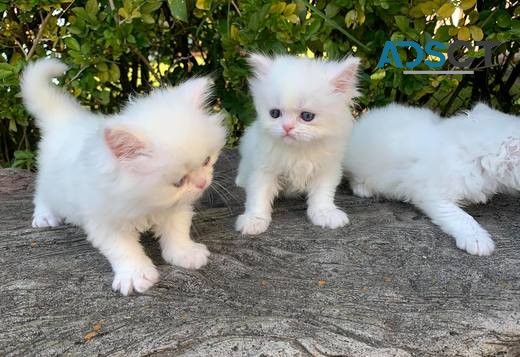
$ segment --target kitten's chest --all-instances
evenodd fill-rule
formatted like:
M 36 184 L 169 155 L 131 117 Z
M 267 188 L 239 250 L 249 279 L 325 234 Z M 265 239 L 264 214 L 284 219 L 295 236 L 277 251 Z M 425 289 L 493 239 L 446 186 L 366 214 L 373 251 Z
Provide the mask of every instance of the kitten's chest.
M 301 158 L 287 163 L 286 167 L 281 168 L 279 178 L 279 182 L 283 190 L 291 192 L 298 192 L 307 191 L 310 185 L 314 180 L 319 169 L 319 163 L 311 160 Z

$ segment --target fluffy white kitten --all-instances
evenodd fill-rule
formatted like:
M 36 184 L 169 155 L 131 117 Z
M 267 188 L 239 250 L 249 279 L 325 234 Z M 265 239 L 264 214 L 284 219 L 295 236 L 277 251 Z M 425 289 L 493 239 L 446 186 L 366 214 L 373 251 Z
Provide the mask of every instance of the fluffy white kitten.
M 483 104 L 476 105 L 472 110 L 449 119 L 442 119 L 430 110 L 393 104 L 365 114 L 354 127 L 345 159 L 345 167 L 350 178 L 354 194 L 363 197 L 377 195 L 413 203 L 423 211 L 448 234 L 455 238 L 457 247 L 475 255 L 490 255 L 494 249 L 494 243 L 488 233 L 473 218 L 459 207 L 466 203 L 484 203 L 496 193 L 511 193 L 520 189 L 520 119 L 492 109 Z
M 239 216 L 236 223 L 236 229 L 244 234 L 259 234 L 266 230 L 271 220 L 272 202 L 280 191 L 287 193 L 306 193 L 308 206 L 307 213 L 313 224 L 334 229 L 349 223 L 348 216 L 334 205 L 335 190 L 341 179 L 342 173 L 341 162 L 353 122 L 350 107 L 352 100 L 357 94 L 357 73 L 360 60 L 352 56 L 338 63 L 291 56 L 279 56 L 272 58 L 253 53 L 248 60 L 255 73 L 255 77 L 249 80 L 258 118 L 246 131 L 241 141 L 240 148 L 241 159 L 236 184 L 245 188 L 247 197 L 244 214 Z
M 134 291 L 143 292 L 159 280 L 158 271 L 139 243 L 139 231 L 152 227 L 159 236 L 164 259 L 169 263 L 183 267 L 196 269 L 206 264 L 209 254 L 205 245 L 193 242 L 190 238 L 190 229 L 193 213 L 192 204 L 211 182 L 214 163 L 225 141 L 226 134 L 219 115 L 210 115 L 204 108 L 210 88 L 209 80 L 205 78 L 190 80 L 178 86 L 154 91 L 151 95 L 134 100 L 119 114 L 107 117 L 94 114 L 84 109 L 70 96 L 50 83 L 51 77 L 62 74 L 67 67 L 56 59 L 45 59 L 29 65 L 24 73 L 21 84 L 23 97 L 28 110 L 35 116 L 42 133 L 39 152 L 33 227 L 56 226 L 64 220 L 84 228 L 90 241 L 110 261 L 115 275 L 112 288 L 126 295 Z

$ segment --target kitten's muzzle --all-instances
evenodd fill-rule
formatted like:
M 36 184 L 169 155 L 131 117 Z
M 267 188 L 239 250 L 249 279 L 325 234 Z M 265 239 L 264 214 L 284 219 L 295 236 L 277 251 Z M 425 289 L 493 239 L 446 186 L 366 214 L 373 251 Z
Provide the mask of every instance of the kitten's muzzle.
M 189 176 L 188 179 L 191 184 L 197 188 L 201 190 L 205 188 L 207 184 L 207 180 L 203 177 L 193 176 Z

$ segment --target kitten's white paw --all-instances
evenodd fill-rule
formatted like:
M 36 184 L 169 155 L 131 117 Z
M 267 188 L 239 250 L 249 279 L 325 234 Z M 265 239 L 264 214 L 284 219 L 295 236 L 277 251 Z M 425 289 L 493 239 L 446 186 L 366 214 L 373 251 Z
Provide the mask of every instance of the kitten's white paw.
M 473 255 L 483 256 L 487 256 L 491 254 L 495 249 L 495 245 L 493 241 L 487 232 L 483 232 L 480 234 L 476 234 L 468 237 L 460 238 L 456 238 L 456 244 L 458 248 L 465 250 L 469 253 Z
M 119 291 L 125 296 L 129 295 L 133 292 L 143 293 L 159 281 L 159 274 L 155 266 L 151 263 L 152 262 L 138 266 L 130 266 L 118 269 L 115 273 L 112 288 L 115 291 Z
M 189 269 L 198 269 L 207 264 L 210 253 L 206 246 L 204 244 L 193 242 L 188 243 L 190 244 L 185 244 L 173 246 L 167 250 L 163 249 L 162 255 L 164 260 L 170 264 Z
M 265 218 L 244 213 L 238 217 L 235 225 L 235 229 L 245 235 L 256 235 L 262 233 L 266 231 L 270 223 L 270 218 Z
M 308 216 L 313 224 L 325 228 L 329 228 L 333 229 L 345 226 L 345 225 L 349 224 L 349 219 L 346 213 L 337 208 L 327 208 L 323 209 L 308 209 Z
M 59 226 L 62 222 L 62 219 L 59 217 L 50 213 L 44 212 L 46 213 L 37 213 L 35 212 L 33 216 L 32 227 L 36 228 L 53 227 Z
M 353 184 L 352 186 L 352 190 L 355 196 L 366 198 L 372 197 L 374 195 L 373 194 L 365 185 L 361 184 Z

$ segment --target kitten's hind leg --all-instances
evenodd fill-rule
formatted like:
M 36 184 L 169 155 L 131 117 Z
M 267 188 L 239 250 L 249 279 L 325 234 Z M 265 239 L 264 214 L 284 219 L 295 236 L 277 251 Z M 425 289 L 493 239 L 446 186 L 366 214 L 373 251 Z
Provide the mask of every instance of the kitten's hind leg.
M 353 193 L 356 196 L 364 198 L 369 198 L 373 196 L 373 192 L 364 184 L 354 181 L 352 181 L 351 186 Z
M 470 254 L 482 256 L 490 255 L 494 251 L 495 245 L 488 232 L 480 226 L 477 221 L 454 203 L 447 201 L 423 201 L 415 204 L 425 212 L 432 220 L 436 224 L 446 233 L 454 237 L 458 248 L 465 250 Z
M 35 208 L 33 214 L 32 227 L 36 228 L 53 227 L 59 226 L 63 222 L 63 218 L 60 217 L 52 212 L 52 210 L 47 206 L 37 192 L 34 202 Z
M 118 225 L 118 229 L 104 225 L 94 223 L 85 227 L 88 235 L 88 239 L 109 261 L 112 267 L 114 274 L 112 286 L 113 291 L 119 291 L 125 296 L 130 294 L 135 291 L 141 293 L 147 290 L 159 280 L 159 273 L 150 258 L 145 254 L 144 250 L 139 241 L 139 233 L 132 227 L 128 227 L 124 229 Z
M 188 206 L 179 208 L 168 215 L 156 217 L 155 226 L 156 233 L 160 236 L 160 243 L 162 250 L 163 259 L 170 264 L 189 269 L 198 269 L 207 264 L 208 259 L 210 252 L 204 244 L 194 242 L 190 238 L 190 230 L 192 222 L 193 211 L 191 207 Z

